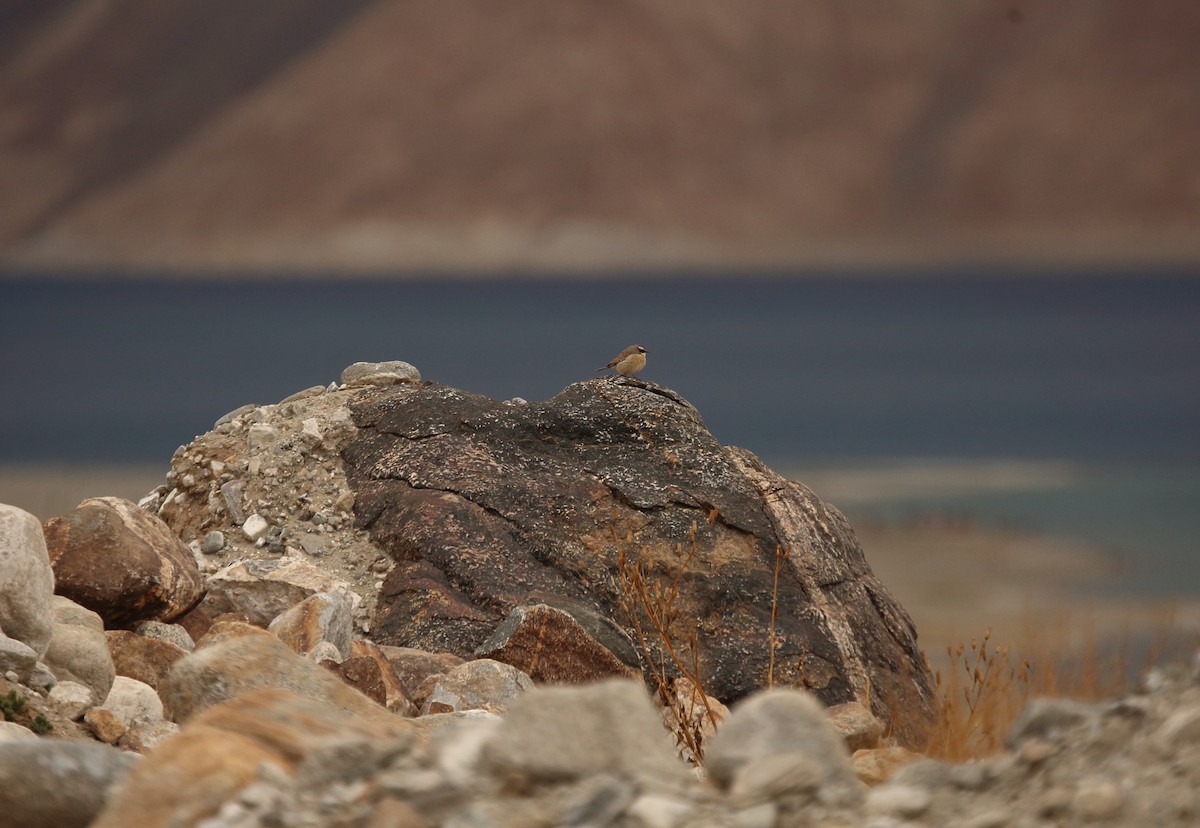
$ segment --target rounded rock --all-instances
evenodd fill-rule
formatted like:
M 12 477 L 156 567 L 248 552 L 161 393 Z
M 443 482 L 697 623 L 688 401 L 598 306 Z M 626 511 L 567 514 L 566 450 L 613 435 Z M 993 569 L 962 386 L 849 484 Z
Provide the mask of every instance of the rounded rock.
M 109 790 L 129 772 L 138 760 L 136 756 L 102 745 L 51 739 L 0 744 L 0 808 L 5 824 L 27 828 L 83 828 L 91 824 L 105 806 Z
M 355 362 L 341 372 L 341 382 L 349 387 L 365 385 L 391 385 L 403 382 L 421 383 L 421 373 L 411 364 L 401 361 L 387 361 L 383 362 Z
M 224 547 L 226 542 L 224 533 L 218 530 L 213 530 L 206 534 L 201 543 L 201 552 L 205 554 L 211 555 L 219 553 Z
M 908 819 L 918 817 L 928 809 L 932 802 L 932 795 L 925 789 L 914 786 L 889 783 L 873 788 L 868 792 L 865 804 L 867 814 L 882 816 L 896 816 Z
M 50 605 L 55 586 L 54 577 L 41 524 L 36 517 L 14 506 L 0 504 L 0 627 L 7 636 L 28 645 L 38 658 L 46 652 L 52 634 Z

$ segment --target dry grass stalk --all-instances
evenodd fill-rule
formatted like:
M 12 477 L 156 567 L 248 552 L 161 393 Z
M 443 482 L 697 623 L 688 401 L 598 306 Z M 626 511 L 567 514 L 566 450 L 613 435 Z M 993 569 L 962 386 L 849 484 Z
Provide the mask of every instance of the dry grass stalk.
M 689 626 L 681 647 L 678 643 L 680 614 L 679 595 L 683 577 L 698 554 L 698 525 L 693 521 L 686 549 L 681 545 L 675 548 L 675 565 L 660 578 L 652 577 L 644 550 L 632 561 L 625 549 L 633 543 L 628 537 L 622 542 L 613 529 L 613 538 L 617 548 L 620 604 L 648 667 L 657 698 L 670 717 L 672 728 L 681 752 L 697 765 L 703 765 L 703 723 L 706 719 L 715 728 L 718 719 L 709 704 L 700 666 L 698 632 L 694 625 Z M 674 685 L 676 675 L 686 678 L 695 691 L 677 694 Z M 710 526 L 719 517 L 716 509 L 709 513 L 707 522 Z M 700 706 L 704 709 L 703 715 L 697 715 Z
M 1184 641 L 1179 629 L 1168 621 L 1157 629 L 1141 660 L 1136 656 L 1128 626 L 1112 647 L 1101 646 L 1091 621 L 1079 626 L 1064 618 L 1055 623 L 1039 625 L 1040 634 L 1029 636 L 1020 659 L 1007 648 L 993 644 L 990 629 L 979 639 L 972 638 L 969 646 L 947 647 L 948 666 L 945 673 L 940 670 L 933 672 L 939 697 L 939 723 L 924 752 L 932 757 L 952 761 L 963 761 L 996 753 L 1003 747 L 1003 738 L 1030 699 L 1036 696 L 1066 697 L 1091 701 L 1114 698 L 1130 693 L 1147 670 L 1176 654 L 1194 649 L 1194 642 Z

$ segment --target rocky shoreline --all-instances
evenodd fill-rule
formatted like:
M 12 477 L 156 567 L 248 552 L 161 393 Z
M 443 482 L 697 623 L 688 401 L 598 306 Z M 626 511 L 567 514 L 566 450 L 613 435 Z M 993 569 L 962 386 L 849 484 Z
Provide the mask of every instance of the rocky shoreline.
M 303 391 L 274 406 L 246 406 L 176 453 L 166 483 L 137 503 L 95 497 L 44 523 L 17 507 L 0 505 L 0 811 L 20 826 L 514 826 L 893 826 L 1190 825 L 1200 810 L 1200 673 L 1181 667 L 1153 671 L 1137 693 L 1102 703 L 1036 698 L 1005 735 L 1001 754 L 958 765 L 924 757 L 930 699 L 904 610 L 877 581 L 842 516 L 803 487 L 774 476 L 750 454 L 711 442 L 693 409 L 671 391 L 636 381 L 583 382 L 547 404 L 500 403 L 427 383 L 405 363 L 352 365 L 337 384 Z M 670 634 L 693 628 L 705 668 L 690 677 L 685 663 L 663 659 L 671 640 L 645 645 L 601 567 L 617 564 L 621 536 L 595 531 L 590 522 L 621 525 L 638 544 L 645 573 L 683 584 Z M 744 642 L 730 616 L 756 618 L 755 589 L 771 614 Z M 670 541 L 691 520 L 691 552 Z M 872 624 L 888 629 L 892 644 L 871 639 Z M 552 499 L 526 481 L 550 480 Z M 777 652 L 759 667 L 767 640 Z M 771 551 L 787 537 L 789 555 Z

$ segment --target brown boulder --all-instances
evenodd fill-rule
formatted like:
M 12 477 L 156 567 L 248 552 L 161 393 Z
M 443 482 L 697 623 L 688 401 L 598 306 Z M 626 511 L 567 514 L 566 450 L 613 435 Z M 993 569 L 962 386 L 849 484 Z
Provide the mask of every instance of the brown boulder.
M 537 682 L 567 684 L 584 684 L 607 678 L 641 678 L 641 669 L 625 663 L 598 641 L 568 612 L 545 604 L 515 607 L 493 635 L 476 650 L 477 656 L 506 663 L 519 668 Z
M 46 542 L 55 577 L 56 592 L 98 613 L 109 627 L 129 626 L 144 619 L 170 621 L 194 607 L 204 596 L 204 582 L 191 552 L 159 518 L 120 498 L 104 497 L 84 500 L 77 508 L 43 524 Z
M 417 649 L 390 645 L 378 645 L 380 651 L 388 660 L 411 698 L 419 704 L 423 700 L 417 700 L 416 691 L 423 683 L 441 676 L 463 663 L 464 659 L 451 653 L 432 653 Z
M 359 431 L 343 452 L 357 523 L 396 561 L 381 590 L 371 628 L 377 642 L 469 655 L 484 643 L 513 608 L 529 602 L 530 595 L 551 595 L 582 604 L 629 629 L 618 561 L 640 559 L 650 580 L 669 580 L 682 566 L 675 627 L 669 631 L 678 649 L 695 629 L 707 692 L 729 704 L 772 681 L 811 689 L 827 706 L 857 700 L 888 724 L 897 709 L 907 713 L 891 730 L 903 741 L 920 744 L 934 714 L 932 687 L 909 616 L 873 574 L 846 519 L 803 486 L 776 475 L 747 451 L 719 445 L 690 404 L 668 389 L 631 379 L 579 382 L 543 404 L 508 404 L 443 386 L 406 385 L 361 392 L 352 408 Z M 773 612 L 776 644 L 773 666 L 768 638 Z
M 153 750 L 153 761 L 139 762 L 106 806 L 92 828 L 164 828 L 175 825 L 195 825 L 215 815 L 221 806 L 271 769 L 291 776 L 309 757 L 361 754 L 375 745 L 394 751 L 412 743 L 415 736 L 407 721 L 395 716 L 386 720 L 364 719 L 324 701 L 276 689 L 260 689 L 211 708 L 195 717 L 182 731 Z
M 387 706 L 387 690 L 379 664 L 369 657 L 362 656 L 348 658 L 341 662 L 331 661 L 318 662 L 344 683 L 380 706 Z
M 296 652 L 306 654 L 313 650 L 319 642 L 326 641 L 335 647 L 341 659 L 349 658 L 353 634 L 352 601 L 346 593 L 334 591 L 314 593 L 295 605 L 283 611 L 270 622 L 268 629 Z
M 138 680 L 158 690 L 174 662 L 187 655 L 187 651 L 173 643 L 159 639 L 149 638 L 127 630 L 113 630 L 106 633 L 108 650 L 117 674 Z
M 169 672 L 161 692 L 169 717 L 180 724 L 211 706 L 260 688 L 278 688 L 325 701 L 365 719 L 375 719 L 385 723 L 397 717 L 345 683 L 317 664 L 297 654 L 274 636 L 245 625 L 245 633 L 208 642 L 203 640 L 194 652 L 177 661 Z
M 367 640 L 355 640 L 351 646 L 351 659 L 366 658 L 377 664 L 379 679 L 382 684 L 384 700 L 380 702 L 392 712 L 408 716 L 416 715 L 417 710 L 404 684 L 395 668 L 379 646 Z

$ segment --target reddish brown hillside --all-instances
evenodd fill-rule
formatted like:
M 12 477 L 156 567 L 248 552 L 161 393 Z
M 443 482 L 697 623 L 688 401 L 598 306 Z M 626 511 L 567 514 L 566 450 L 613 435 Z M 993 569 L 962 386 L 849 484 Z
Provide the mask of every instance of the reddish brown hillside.
M 1188 0 L 1068 0 L 1053 4 L 983 0 L 894 4 L 832 0 L 796 3 L 743 0 L 628 0 L 606 3 L 518 0 L 305 2 L 21 0 L 0 14 L 0 253 L 10 262 L 238 265 L 465 266 L 869 260 L 890 256 L 1194 257 L 1200 250 L 1200 48 L 1200 5 Z

